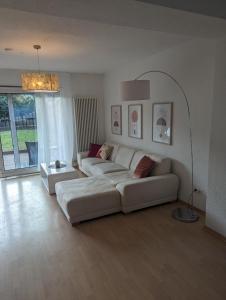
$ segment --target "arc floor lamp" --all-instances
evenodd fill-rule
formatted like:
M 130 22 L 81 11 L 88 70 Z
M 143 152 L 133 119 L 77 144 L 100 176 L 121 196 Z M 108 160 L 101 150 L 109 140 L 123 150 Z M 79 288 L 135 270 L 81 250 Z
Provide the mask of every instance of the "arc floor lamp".
M 141 74 L 133 80 L 121 82 L 121 86 L 122 100 L 126 101 L 145 100 L 150 99 L 150 80 L 141 80 L 142 77 L 149 74 L 157 73 L 165 76 L 171 79 L 181 91 L 186 104 L 189 124 L 189 138 L 190 144 L 191 166 L 191 195 L 188 200 L 188 207 L 180 207 L 173 210 L 172 215 L 175 219 L 185 222 L 193 222 L 197 221 L 199 217 L 196 213 L 193 208 L 194 202 L 194 171 L 193 148 L 192 135 L 191 120 L 191 116 L 189 102 L 185 92 L 181 84 L 177 80 L 174 76 L 167 72 L 160 70 L 150 70 Z

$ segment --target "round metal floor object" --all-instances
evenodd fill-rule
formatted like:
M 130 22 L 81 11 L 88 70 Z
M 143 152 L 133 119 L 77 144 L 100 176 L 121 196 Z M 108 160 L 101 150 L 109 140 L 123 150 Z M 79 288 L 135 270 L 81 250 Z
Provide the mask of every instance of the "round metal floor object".
M 176 208 L 176 209 L 172 211 L 172 217 L 182 222 L 188 222 L 186 223 L 196 222 L 199 218 L 198 213 L 197 215 L 195 211 L 190 208 L 182 207 L 184 208 Z

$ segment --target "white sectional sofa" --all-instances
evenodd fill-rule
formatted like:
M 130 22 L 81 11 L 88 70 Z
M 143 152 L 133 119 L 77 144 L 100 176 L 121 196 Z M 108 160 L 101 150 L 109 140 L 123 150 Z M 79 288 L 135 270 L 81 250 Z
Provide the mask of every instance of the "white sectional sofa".
M 111 144 L 114 148 L 110 160 L 103 160 L 99 158 L 87 157 L 88 152 L 78 153 L 78 163 L 80 170 L 86 174 L 89 178 L 78 179 L 57 183 L 56 188 L 57 200 L 69 221 L 73 223 L 119 211 L 126 213 L 139 209 L 159 204 L 176 200 L 178 191 L 179 181 L 177 176 L 171 172 L 171 161 L 169 158 L 154 154 L 148 153 L 121 145 Z M 134 171 L 141 158 L 145 155 L 151 157 L 156 163 L 150 177 L 139 179 L 133 177 Z

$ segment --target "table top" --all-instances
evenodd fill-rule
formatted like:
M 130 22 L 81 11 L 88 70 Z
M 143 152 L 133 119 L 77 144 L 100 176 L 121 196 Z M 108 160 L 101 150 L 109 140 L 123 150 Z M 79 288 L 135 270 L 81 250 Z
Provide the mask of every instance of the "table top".
M 41 169 L 48 175 L 61 174 L 71 172 L 76 172 L 76 169 L 72 167 L 69 163 L 66 163 L 66 166 L 62 168 L 50 168 L 49 165 L 51 164 L 41 163 Z

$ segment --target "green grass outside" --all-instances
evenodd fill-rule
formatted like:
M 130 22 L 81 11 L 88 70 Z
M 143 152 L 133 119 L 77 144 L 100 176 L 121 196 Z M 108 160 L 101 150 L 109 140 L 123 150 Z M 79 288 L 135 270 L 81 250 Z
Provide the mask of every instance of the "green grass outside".
M 37 141 L 37 131 L 34 129 L 27 130 L 27 129 L 21 129 L 17 130 L 17 135 L 19 150 L 26 150 L 26 147 L 25 142 L 32 142 Z M 12 140 L 11 135 L 11 131 L 2 131 L 4 132 L 0 132 L 1 141 L 3 152 L 9 151 L 13 151 Z

